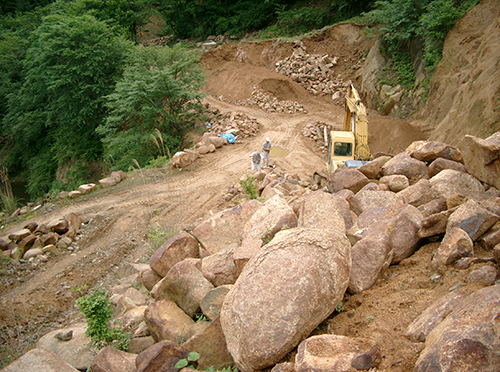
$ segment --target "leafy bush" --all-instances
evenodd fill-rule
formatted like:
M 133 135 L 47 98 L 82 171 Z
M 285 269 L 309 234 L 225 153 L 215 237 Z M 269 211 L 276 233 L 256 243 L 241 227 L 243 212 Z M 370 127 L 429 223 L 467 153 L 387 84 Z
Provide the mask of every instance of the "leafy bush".
M 127 351 L 130 340 L 130 335 L 121 329 L 116 328 L 110 329 L 107 323 L 111 320 L 113 312 L 112 302 L 109 300 L 110 295 L 105 289 L 93 289 L 89 295 L 78 298 L 77 303 L 81 311 L 85 316 L 87 323 L 87 328 L 86 335 L 91 338 L 92 345 L 98 349 L 108 346 L 112 346 L 120 350 Z
M 254 182 L 256 178 L 250 175 L 247 175 L 245 179 L 240 179 L 240 184 L 243 189 L 246 193 L 248 195 L 249 199 L 257 199 L 259 195 L 258 196 L 258 191 L 257 187 Z

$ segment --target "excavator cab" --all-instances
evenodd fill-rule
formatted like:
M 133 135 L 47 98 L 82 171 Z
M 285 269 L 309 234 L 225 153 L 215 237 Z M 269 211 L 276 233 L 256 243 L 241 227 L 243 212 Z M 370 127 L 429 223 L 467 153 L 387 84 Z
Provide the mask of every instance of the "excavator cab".
M 328 134 L 324 133 L 328 144 L 328 155 L 327 170 L 329 174 L 339 167 L 347 165 L 350 167 L 356 167 L 372 159 L 368 145 L 368 128 L 367 113 L 366 109 L 353 85 L 350 83 L 345 100 L 345 110 L 343 127 L 343 131 L 332 131 Z

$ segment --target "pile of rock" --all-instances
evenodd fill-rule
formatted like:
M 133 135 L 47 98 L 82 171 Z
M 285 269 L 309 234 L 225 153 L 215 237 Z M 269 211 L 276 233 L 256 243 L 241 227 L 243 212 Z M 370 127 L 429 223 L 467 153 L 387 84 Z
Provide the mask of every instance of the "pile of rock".
M 244 100 L 232 101 L 229 100 L 222 95 L 218 97 L 219 100 L 241 106 L 257 106 L 261 109 L 266 112 L 273 113 L 286 113 L 288 114 L 307 113 L 307 110 L 302 105 L 297 102 L 289 100 L 278 100 L 277 98 L 265 93 L 262 89 L 257 89 L 252 92 L 252 97 Z
M 38 259 L 42 261 L 46 261 L 50 255 L 55 255 L 64 250 L 74 251 L 76 246 L 73 245 L 81 231 L 82 225 L 89 221 L 83 220 L 74 213 L 70 213 L 67 218 L 60 219 L 52 221 L 47 224 L 38 224 L 34 222 L 29 223 L 20 231 L 10 234 L 7 239 L 0 239 L 0 248 L 4 257 L 9 257 L 17 260 L 21 259 L 25 260 Z
M 468 142 L 461 150 L 439 142 L 416 141 L 404 152 L 392 157 L 381 157 L 358 169 L 340 168 L 328 177 L 326 187 L 318 191 L 318 185 L 289 176 L 277 169 L 256 173 L 260 195 L 267 201 L 248 200 L 233 208 L 215 213 L 168 240 L 152 256 L 148 264 L 135 266 L 135 273 L 112 290 L 121 321 L 133 328 L 131 355 L 106 348 L 93 361 L 91 370 L 132 370 L 159 370 L 174 365 L 194 350 L 201 355 L 197 368 L 201 370 L 215 366 L 236 364 L 244 372 L 274 367 L 278 370 L 332 370 L 340 364 L 359 371 L 377 368 L 382 362 L 381 345 L 369 338 L 328 334 L 309 336 L 313 330 L 333 313 L 347 291 L 353 295 L 371 288 L 386 269 L 409 257 L 429 238 L 439 243 L 428 269 L 436 274 L 463 269 L 481 261 L 488 264 L 471 270 L 466 282 L 473 294 L 455 292 L 439 300 L 412 323 L 405 333 L 414 342 L 425 342 L 414 370 L 427 370 L 430 365 L 444 371 L 446 363 L 455 363 L 468 370 L 482 370 L 486 364 L 491 371 L 500 369 L 498 306 L 500 291 L 495 283 L 500 261 L 500 190 L 483 180 L 484 167 L 488 168 L 488 177 L 500 183 L 500 160 L 492 144 L 500 143 L 500 132 L 496 138 Z M 155 301 L 149 304 L 132 286 L 141 281 Z M 474 241 L 486 247 L 480 254 L 490 257 L 475 257 Z M 276 365 L 288 355 L 292 356 L 287 363 Z M 484 284 L 483 290 L 473 285 L 478 281 Z M 40 353 L 49 346 L 35 349 Z M 477 160 L 480 149 L 484 156 Z M 202 314 L 206 319 L 196 322 Z
M 315 121 L 308 124 L 304 127 L 302 131 L 302 135 L 316 142 L 321 151 L 322 151 L 325 155 L 328 149 L 325 143 L 325 128 L 327 134 L 333 129 L 331 125 L 321 121 Z
M 255 136 L 259 130 L 259 124 L 257 120 L 241 113 L 232 113 L 227 115 L 214 117 L 205 124 L 208 132 L 216 135 L 228 133 L 232 133 L 237 136 L 237 140 L 240 141 L 245 138 Z
M 335 77 L 334 67 L 338 64 L 338 58 L 325 55 L 308 54 L 302 41 L 296 41 L 294 45 L 292 55 L 283 60 L 276 62 L 276 71 L 286 76 L 302 85 L 306 90 L 315 95 L 335 95 L 337 97 L 344 97 L 347 91 L 347 86 L 340 75 Z
M 223 146 L 228 144 L 228 140 L 225 138 L 210 132 L 206 132 L 203 136 L 201 141 L 195 145 L 194 149 L 185 149 L 174 154 L 172 158 L 172 162 L 173 166 L 181 169 L 189 166 L 194 163 L 194 161 L 205 154 L 215 152 L 217 148 L 221 148 Z

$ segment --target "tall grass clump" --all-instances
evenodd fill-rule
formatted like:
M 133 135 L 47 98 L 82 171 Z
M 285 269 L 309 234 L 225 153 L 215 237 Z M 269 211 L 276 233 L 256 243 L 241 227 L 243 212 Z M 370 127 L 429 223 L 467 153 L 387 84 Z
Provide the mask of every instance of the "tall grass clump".
M 0 170 L 0 200 L 3 210 L 8 214 L 12 214 L 17 208 L 18 202 L 17 198 L 13 195 L 10 181 L 8 177 L 8 172 L 5 167 Z

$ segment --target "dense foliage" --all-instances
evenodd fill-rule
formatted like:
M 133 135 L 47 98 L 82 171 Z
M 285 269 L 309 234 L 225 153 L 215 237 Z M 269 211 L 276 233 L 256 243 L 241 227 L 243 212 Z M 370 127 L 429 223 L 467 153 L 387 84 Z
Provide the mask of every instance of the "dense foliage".
M 409 60 L 410 43 L 415 40 L 420 40 L 423 44 L 423 55 L 427 71 L 432 74 L 440 60 L 445 37 L 457 20 L 473 7 L 478 4 L 480 0 L 391 0 L 387 1 L 376 1 L 374 5 L 375 9 L 365 15 L 365 19 L 377 26 L 388 48 L 389 54 L 400 60 Z M 408 53 L 408 57 L 400 56 Z
M 277 36 L 294 35 L 347 19 L 368 10 L 372 1 L 362 0 L 325 0 L 312 2 L 281 0 L 236 0 L 158 0 L 159 9 L 166 21 L 166 33 L 172 33 L 181 38 L 188 38 L 205 37 L 212 34 L 221 34 L 242 35 L 248 32 L 269 28 L 271 35 Z
M 14 138 L 16 148 L 11 154 L 15 165 L 28 168 L 29 194 L 41 196 L 51 188 L 58 170 L 63 173 L 58 175 L 61 182 L 74 187 L 88 178 L 90 174 L 82 174 L 87 162 L 98 160 L 102 153 L 102 145 L 95 129 L 105 116 L 104 106 L 105 102 L 104 96 L 112 91 L 115 83 L 121 75 L 126 54 L 130 47 L 122 37 L 116 35 L 106 24 L 89 15 L 75 17 L 66 15 L 52 15 L 45 17 L 40 27 L 33 32 L 31 44 L 23 61 L 24 79 L 19 89 L 9 97 L 8 110 L 5 120 Z
M 142 167 L 157 156 L 160 151 L 151 140 L 151 134 L 156 132 L 160 135 L 169 134 L 160 140 L 169 148 L 175 149 L 179 147 L 186 130 L 192 127 L 196 116 L 202 111 L 200 88 L 205 78 L 198 64 L 196 55 L 184 50 L 178 45 L 172 48 L 136 47 L 130 57 L 130 63 L 124 72 L 123 77 L 116 85 L 115 91 L 107 97 L 108 101 L 109 113 L 105 123 L 98 128 L 98 132 L 103 136 L 107 154 L 115 163 L 118 168 L 125 169 L 132 164 L 134 158 Z

